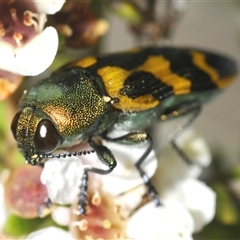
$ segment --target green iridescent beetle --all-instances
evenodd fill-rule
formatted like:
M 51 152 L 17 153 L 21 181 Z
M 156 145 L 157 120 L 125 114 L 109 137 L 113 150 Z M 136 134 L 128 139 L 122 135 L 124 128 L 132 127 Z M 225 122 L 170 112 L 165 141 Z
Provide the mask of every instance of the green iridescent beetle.
M 96 168 L 85 168 L 83 176 L 79 202 L 79 213 L 85 213 L 85 208 L 87 204 L 87 185 L 88 173 L 109 174 L 115 167 L 117 162 L 109 149 L 95 142 L 93 137 L 98 136 L 105 140 L 128 145 L 148 142 L 149 144 L 143 156 L 137 161 L 136 166 L 146 185 L 149 193 L 155 201 L 156 205 L 160 204 L 157 193 L 141 166 L 143 162 L 153 147 L 152 139 L 145 129 L 156 121 L 161 120 L 166 120 L 180 116 L 187 115 L 191 118 L 182 126 L 183 130 L 196 118 L 203 104 L 211 99 L 232 82 L 237 72 L 236 63 L 230 58 L 217 54 L 195 49 L 164 47 L 137 48 L 131 51 L 96 57 L 87 57 L 65 66 L 48 78 L 37 83 L 24 95 L 20 105 L 20 109 L 12 120 L 11 129 L 20 149 L 28 163 L 33 165 L 40 164 L 42 160 L 53 156 L 62 157 L 76 155 L 81 153 L 71 153 L 55 155 L 52 153 L 57 149 L 66 148 L 82 141 L 88 142 L 95 151 L 102 163 L 108 166 L 108 171 Z M 113 139 L 107 136 L 113 130 L 127 130 L 129 134 Z M 186 161 L 190 161 L 172 139 L 172 145 Z

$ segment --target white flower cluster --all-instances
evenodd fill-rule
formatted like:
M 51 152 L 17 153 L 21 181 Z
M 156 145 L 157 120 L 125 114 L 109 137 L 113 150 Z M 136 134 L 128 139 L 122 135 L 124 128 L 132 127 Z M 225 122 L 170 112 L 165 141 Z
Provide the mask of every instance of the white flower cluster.
M 43 72 L 53 61 L 58 48 L 58 35 L 56 29 L 50 26 L 45 28 L 44 27 L 46 20 L 46 14 L 53 14 L 60 10 L 65 1 L 61 0 L 49 1 L 42 1 L 31 0 L 31 1 L 22 2 L 15 1 L 8 3 L 6 1 L 1 3 L 2 13 L 0 17 L 0 51 L 2 58 L 0 58 L 0 69 L 4 71 L 26 76 L 37 75 Z M 11 28 L 7 27 L 11 25 Z
M 121 219 L 125 222 L 121 226 L 120 233 L 116 239 L 134 239 L 141 240 L 150 239 L 155 240 L 164 239 L 192 239 L 192 234 L 201 230 L 205 225 L 211 221 L 215 213 L 215 193 L 202 182 L 197 179 L 202 170 L 201 166 L 207 166 L 210 162 L 211 157 L 208 149 L 203 139 L 192 131 L 188 130 L 181 135 L 178 139 L 179 145 L 190 158 L 198 163 L 198 165 L 187 165 L 169 144 L 161 152 L 161 156 L 156 156 L 153 150 L 150 154 L 142 166 L 148 176 L 152 178 L 152 182 L 158 191 L 162 205 L 156 207 L 153 201 L 143 203 L 143 196 L 146 190 L 143 181 L 135 167 L 134 164 L 145 151 L 145 146 L 138 147 L 132 146 L 125 146 L 107 142 L 103 142 L 113 153 L 117 160 L 118 165 L 111 174 L 104 176 L 96 174 L 90 174 L 89 189 L 97 192 L 100 191 L 102 195 L 106 194 L 106 198 L 111 198 L 117 208 L 125 209 L 121 213 Z M 54 202 L 62 204 L 74 204 L 79 190 L 80 181 L 82 170 L 84 166 L 82 162 L 89 164 L 89 158 L 92 164 L 98 161 L 96 154 L 91 154 L 80 157 L 74 157 L 63 159 L 52 159 L 47 162 L 41 177 L 42 182 L 46 184 L 49 194 L 50 199 Z M 92 224 L 96 224 L 96 218 L 92 221 L 86 221 L 88 215 L 78 222 L 71 217 L 73 213 L 73 208 L 59 206 L 55 208 L 52 214 L 53 219 L 60 225 L 70 226 L 70 230 L 75 227 L 83 230 L 90 229 Z M 71 239 L 78 238 L 70 231 L 68 232 L 56 227 L 50 227 L 31 233 L 27 239 L 44 239 L 46 238 Z M 104 224 L 106 230 L 110 229 L 111 221 L 104 218 Z M 96 239 L 87 235 L 85 239 Z

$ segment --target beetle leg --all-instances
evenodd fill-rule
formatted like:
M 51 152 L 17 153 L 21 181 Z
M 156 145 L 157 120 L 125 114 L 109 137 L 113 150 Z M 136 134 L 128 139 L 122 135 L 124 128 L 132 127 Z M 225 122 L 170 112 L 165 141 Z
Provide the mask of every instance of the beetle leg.
M 153 143 L 152 139 L 150 135 L 143 131 L 138 131 L 140 132 L 132 132 L 121 137 L 117 138 L 113 138 L 113 139 L 106 136 L 104 138 L 105 140 L 114 142 L 115 143 L 123 144 L 128 145 L 134 145 L 145 142 L 146 140 L 149 144 L 149 145 L 145 152 L 135 164 L 135 165 L 145 184 L 148 190 L 149 195 L 153 198 L 156 206 L 162 205 L 161 204 L 158 194 L 155 188 L 152 184 L 148 176 L 142 168 L 142 164 L 149 154 L 153 148 Z
M 88 140 L 91 147 L 95 150 L 101 162 L 109 168 L 107 170 L 91 167 L 93 168 L 85 168 L 83 174 L 81 181 L 79 199 L 78 205 L 79 209 L 79 215 L 84 214 L 86 213 L 87 199 L 88 177 L 88 173 L 91 172 L 103 175 L 108 174 L 113 171 L 113 170 L 116 166 L 117 163 L 112 153 L 107 147 L 100 145 L 96 143 L 92 140 Z
M 152 184 L 148 176 L 142 168 L 141 166 L 144 161 L 147 157 L 153 148 L 153 141 L 151 137 L 147 134 L 147 140 L 149 141 L 149 145 L 147 149 L 137 162 L 136 161 L 135 165 L 144 181 L 145 184 L 148 190 L 149 195 L 151 196 L 154 201 L 156 206 L 162 205 L 159 199 L 158 193 L 154 186 Z
M 164 114 L 164 120 L 178 117 L 184 115 L 189 115 L 190 113 L 190 116 L 185 123 L 178 127 L 174 130 L 170 141 L 172 145 L 175 150 L 182 158 L 185 162 L 189 165 L 193 164 L 193 162 L 178 145 L 177 146 L 176 140 L 181 133 L 192 124 L 199 114 L 201 110 L 201 107 L 200 103 L 196 102 L 192 102 L 191 104 L 186 104 L 181 106 L 177 106 L 175 109 L 173 108 L 170 110 L 172 111 L 167 114 Z

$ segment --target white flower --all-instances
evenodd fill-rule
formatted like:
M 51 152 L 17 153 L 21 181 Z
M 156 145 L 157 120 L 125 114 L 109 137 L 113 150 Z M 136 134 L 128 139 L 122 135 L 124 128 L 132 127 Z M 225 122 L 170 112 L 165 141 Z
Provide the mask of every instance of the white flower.
M 73 203 L 77 196 L 79 192 L 80 181 L 81 179 L 83 167 L 82 163 L 78 157 L 73 157 L 69 158 L 59 158 L 49 159 L 45 164 L 43 171 L 41 175 L 41 182 L 47 187 L 49 198 L 54 202 L 61 204 L 68 204 Z
M 176 200 L 183 204 L 192 216 L 194 220 L 195 225 L 194 226 L 194 232 L 198 232 L 207 224 L 212 220 L 215 214 L 216 200 L 216 196 L 215 192 L 211 189 L 204 183 L 196 179 L 192 179 L 187 179 L 179 181 L 181 182 L 176 182 L 174 186 L 165 190 L 161 195 L 164 200 L 169 199 Z
M 189 158 L 194 163 L 196 162 L 201 165 L 191 164 L 193 165 L 188 165 L 172 147 L 171 144 L 166 145 L 162 150 L 160 154 L 158 167 L 152 181 L 159 193 L 161 200 L 175 200 L 182 204 L 191 214 L 194 220 L 194 231 L 196 232 L 200 230 L 213 219 L 215 212 L 216 197 L 214 192 L 205 184 L 195 178 L 199 177 L 199 176 L 203 169 L 204 168 L 199 165 L 206 166 L 210 164 L 211 157 L 209 149 L 208 149 L 204 140 L 191 130 L 187 130 L 182 133 L 177 140 L 177 143 L 179 147 Z
M 128 146 L 104 141 L 104 145 L 108 147 L 112 152 L 117 162 L 117 166 L 116 167 L 111 174 L 106 175 L 102 180 L 103 181 L 102 188 L 106 191 L 110 192 L 112 194 L 117 195 L 127 191 L 138 186 L 139 185 L 143 184 L 143 180 L 140 175 L 135 165 L 135 164 L 145 152 L 148 146 L 148 143 L 142 145 L 142 144 L 134 146 L 135 145 Z M 152 177 L 156 170 L 158 162 L 157 158 L 153 150 L 152 150 L 144 161 L 142 167 L 150 179 Z
M 51 215 L 53 220 L 58 224 L 61 226 L 68 226 L 70 222 L 70 218 L 71 212 L 70 214 L 70 209 L 71 208 L 62 206 L 59 206 L 55 207 Z
M 58 45 L 58 35 L 56 30 L 52 27 L 47 27 L 27 44 L 20 48 L 14 48 L 9 44 L 4 42 L 0 42 L 0 53 L 6 57 L 0 59 L 0 68 L 10 72 L 16 73 L 17 74 L 30 76 L 31 75 L 37 75 L 43 72 L 53 61 L 57 51 Z
M 48 227 L 31 233 L 27 238 L 27 240 L 35 240 L 50 239 L 67 240 L 71 240 L 75 239 L 71 236 L 70 232 L 68 232 L 62 229 L 55 227 Z
M 192 239 L 192 235 L 194 227 L 194 224 L 192 218 L 186 209 L 177 202 L 165 201 L 162 206 L 157 207 L 156 208 L 152 202 L 147 204 L 141 208 L 130 218 L 127 230 L 128 237 L 132 239 L 141 240 L 151 239 L 152 240 L 165 240 L 169 239 L 174 240 L 188 240 Z
M 54 14 L 60 10 L 65 2 L 65 0 L 43 0 L 39 1 L 37 0 L 33 0 L 33 3 L 34 1 L 36 5 L 39 11 L 39 12 L 43 12 L 47 14 Z
M 203 170 L 203 168 L 209 165 L 211 161 L 211 155 L 209 150 L 204 140 L 192 130 L 188 129 L 181 134 L 177 139 L 177 145 L 192 162 L 194 164 L 188 165 L 172 146 L 169 142 L 164 148 L 163 148 L 159 154 L 159 159 L 158 168 L 154 176 L 155 181 L 156 181 L 161 189 L 166 187 L 170 184 L 174 183 L 182 179 L 191 178 L 196 178 L 200 175 Z
M 146 191 L 146 187 L 142 182 L 142 184 L 124 193 L 119 195 L 120 196 L 115 196 L 115 204 L 119 206 L 123 209 L 124 215 L 125 215 L 127 219 L 129 215 L 140 205 L 142 201 L 142 197 L 145 195 Z
M 50 0 L 49 3 L 45 2 L 30 1 L 21 3 L 14 1 L 9 3 L 4 2 L 0 3 L 0 54 L 5 57 L 0 58 L 0 69 L 6 71 L 21 75 L 37 75 L 46 70 L 50 65 L 54 59 L 58 48 L 58 35 L 56 30 L 52 27 L 43 28 L 46 21 L 46 12 L 51 11 L 57 11 L 63 3 L 63 1 L 58 1 L 59 3 L 57 8 L 51 8 L 51 5 L 54 5 Z M 38 9 L 41 9 L 40 13 Z

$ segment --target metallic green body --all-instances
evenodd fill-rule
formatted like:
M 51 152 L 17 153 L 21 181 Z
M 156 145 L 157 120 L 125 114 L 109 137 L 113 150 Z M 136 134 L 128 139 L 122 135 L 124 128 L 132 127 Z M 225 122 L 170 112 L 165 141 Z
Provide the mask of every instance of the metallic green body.
M 165 115 L 169 119 L 171 111 L 179 112 L 178 116 L 182 116 L 201 106 L 205 102 L 209 100 L 224 87 L 231 82 L 236 72 L 236 64 L 229 58 L 215 54 L 197 50 L 177 48 L 156 48 L 152 47 L 121 54 L 114 54 L 96 58 L 87 58 L 67 66 L 54 74 L 50 77 L 41 81 L 35 85 L 23 96 L 19 111 L 12 122 L 12 131 L 26 160 L 32 164 L 39 162 L 44 154 L 49 154 L 57 148 L 65 148 L 81 141 L 90 141 L 93 136 L 97 135 L 103 137 L 113 129 L 130 131 L 139 131 L 151 125 Z M 51 142 L 46 139 L 46 146 L 53 145 L 45 150 L 36 146 L 44 141 L 47 125 L 51 125 L 56 139 Z M 38 142 L 39 135 L 42 140 Z M 35 134 L 38 128 L 39 133 Z

